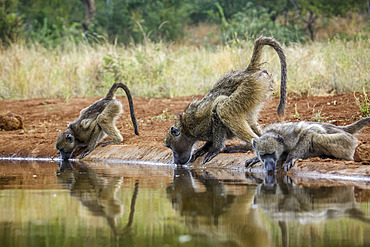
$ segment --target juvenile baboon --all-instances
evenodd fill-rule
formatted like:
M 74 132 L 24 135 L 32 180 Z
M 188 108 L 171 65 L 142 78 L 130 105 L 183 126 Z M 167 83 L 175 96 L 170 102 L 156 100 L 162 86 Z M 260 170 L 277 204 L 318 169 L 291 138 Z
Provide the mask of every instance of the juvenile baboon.
M 305 121 L 293 123 L 278 123 L 267 126 L 260 138 L 251 140 L 256 157 L 251 158 L 246 161 L 246 167 L 250 167 L 260 161 L 263 162 L 265 169 L 270 172 L 275 170 L 277 164 L 284 162 L 283 167 L 285 172 L 294 166 L 294 162 L 298 159 L 303 159 L 312 157 L 333 158 L 352 160 L 357 144 L 357 140 L 354 134 L 370 123 L 370 117 L 366 117 L 352 124 L 345 126 L 337 126 L 327 123 L 305 122 Z
M 222 151 L 227 152 L 245 152 L 252 148 L 251 143 L 252 138 L 256 138 L 262 133 L 257 122 L 259 113 L 263 103 L 269 96 L 272 91 L 275 84 L 273 78 L 267 71 L 262 68 L 263 64 L 261 60 L 263 46 L 268 45 L 274 48 L 280 58 L 281 68 L 281 77 L 280 102 L 277 110 L 279 117 L 283 117 L 286 103 L 286 81 L 287 75 L 285 54 L 280 44 L 272 38 L 266 37 L 262 37 L 256 40 L 251 60 L 248 66 L 244 70 L 236 71 L 232 71 L 222 76 L 208 93 L 200 100 L 193 100 L 187 107 L 167 133 L 165 140 L 165 146 L 170 148 L 173 152 L 174 159 L 174 163 L 179 164 L 184 164 L 190 161 L 195 161 L 198 157 L 207 153 L 202 163 L 205 163 L 209 161 Z M 236 136 L 246 143 L 233 147 L 225 148 L 225 141 Z M 204 145 L 193 153 L 193 148 L 198 141 L 207 141 Z
M 61 159 L 69 159 L 76 147 L 85 147 L 85 148 L 79 157 L 81 159 L 91 152 L 102 139 L 107 135 L 113 140 L 107 141 L 102 144 L 103 147 L 111 144 L 118 144 L 122 142 L 123 138 L 115 125 L 115 122 L 122 111 L 122 104 L 115 99 L 115 93 L 118 88 L 122 88 L 126 93 L 128 99 L 130 110 L 131 118 L 134 128 L 135 134 L 139 136 L 138 128 L 135 116 L 132 98 L 128 87 L 122 83 L 116 82 L 110 89 L 105 97 L 97 101 L 88 107 L 81 110 L 79 117 L 72 122 L 69 123 L 65 132 L 61 133 L 57 139 L 55 147 L 61 155 Z

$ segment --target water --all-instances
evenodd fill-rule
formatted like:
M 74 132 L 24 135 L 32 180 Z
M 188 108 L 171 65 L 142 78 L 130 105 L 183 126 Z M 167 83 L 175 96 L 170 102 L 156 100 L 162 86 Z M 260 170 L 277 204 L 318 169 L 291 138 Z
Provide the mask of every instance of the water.
M 286 176 L 268 176 L 222 170 L 192 170 L 180 167 L 107 163 L 82 163 L 22 162 L 0 161 L 0 246 L 252 246 L 370 246 L 370 211 L 369 207 L 370 189 L 369 184 L 359 183 L 355 186 L 343 185 L 339 182 L 310 186 L 298 186 Z

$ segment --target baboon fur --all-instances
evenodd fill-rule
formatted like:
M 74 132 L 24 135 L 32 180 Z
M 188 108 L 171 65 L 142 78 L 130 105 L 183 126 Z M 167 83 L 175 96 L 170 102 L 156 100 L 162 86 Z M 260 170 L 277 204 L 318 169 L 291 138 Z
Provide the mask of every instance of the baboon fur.
M 275 85 L 273 78 L 267 71 L 263 69 L 262 56 L 262 50 L 263 46 L 268 45 L 274 48 L 280 58 L 281 68 L 281 77 L 280 100 L 277 112 L 280 118 L 284 117 L 284 113 L 286 102 L 286 81 L 287 75 L 285 54 L 280 44 L 272 38 L 266 37 L 261 37 L 255 41 L 254 48 L 251 60 L 248 66 L 244 70 L 232 71 L 222 76 L 208 93 L 201 100 L 194 100 L 189 104 L 180 117 L 169 130 L 165 138 L 165 146 L 170 148 L 173 152 L 174 159 L 174 163 L 179 164 L 184 164 L 190 162 L 207 153 L 203 161 L 204 164 L 221 152 L 245 152 L 252 148 L 251 143 L 252 138 L 256 138 L 262 133 L 257 122 L 259 113 L 263 103 L 270 95 Z M 236 136 L 246 143 L 225 149 L 225 141 Z M 206 141 L 203 147 L 197 150 L 193 153 L 193 148 L 198 141 Z
M 327 123 L 310 122 L 280 123 L 273 124 L 266 127 L 263 134 L 257 140 L 253 138 L 252 143 L 256 157 L 251 158 L 246 161 L 246 167 L 250 167 L 261 161 L 264 165 L 265 169 L 269 172 L 275 171 L 277 165 L 284 162 L 283 167 L 285 172 L 289 170 L 294 166 L 294 162 L 298 159 L 304 159 L 312 157 L 333 158 L 348 160 L 352 160 L 358 142 L 354 134 L 370 123 L 370 117 L 366 117 L 352 124 L 345 126 L 337 126 Z
M 107 141 L 102 144 L 103 147 L 111 144 L 118 144 L 122 142 L 123 138 L 118 129 L 116 128 L 115 123 L 118 117 L 122 112 L 122 105 L 115 97 L 115 93 L 118 88 L 122 88 L 125 92 L 127 96 L 129 104 L 131 118 L 134 128 L 135 134 L 139 135 L 137 123 L 134 111 L 133 101 L 129 89 L 125 84 L 117 82 L 110 89 L 105 97 L 97 101 L 88 107 L 81 110 L 79 117 L 72 122 L 69 123 L 66 131 L 60 134 L 56 141 L 56 145 L 55 147 L 61 155 L 62 160 L 69 159 L 72 155 L 73 151 L 78 147 L 85 147 L 79 157 L 81 159 L 91 152 L 102 139 L 107 135 L 113 140 Z

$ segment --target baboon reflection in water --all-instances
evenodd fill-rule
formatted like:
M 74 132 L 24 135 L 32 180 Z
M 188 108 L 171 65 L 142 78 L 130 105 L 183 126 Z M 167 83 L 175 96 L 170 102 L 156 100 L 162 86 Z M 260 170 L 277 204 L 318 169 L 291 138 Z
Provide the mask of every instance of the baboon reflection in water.
M 59 168 L 57 175 L 58 182 L 61 183 L 64 188 L 69 190 L 70 194 L 81 202 L 81 204 L 87 208 L 93 215 L 105 217 L 109 225 L 113 232 L 116 236 L 123 236 L 129 233 L 133 222 L 136 200 L 139 189 L 139 182 L 135 182 L 134 190 L 132 195 L 128 222 L 124 228 L 119 228 L 117 225 L 117 218 L 121 217 L 123 213 L 122 203 L 115 196 L 117 190 L 122 182 L 123 177 L 101 177 L 91 168 L 87 166 L 82 162 L 74 163 L 67 161 L 62 161 Z

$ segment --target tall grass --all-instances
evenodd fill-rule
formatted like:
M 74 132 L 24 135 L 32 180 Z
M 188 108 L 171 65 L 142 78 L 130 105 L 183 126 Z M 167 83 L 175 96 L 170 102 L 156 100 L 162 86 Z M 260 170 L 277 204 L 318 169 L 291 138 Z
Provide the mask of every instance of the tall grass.
M 21 42 L 14 43 L 7 48 L 0 48 L 0 98 L 63 97 L 92 96 L 103 96 L 111 84 L 117 80 L 124 82 L 129 86 L 134 96 L 155 97 L 168 97 L 203 94 L 207 92 L 222 74 L 233 69 L 241 69 L 248 65 L 253 46 L 253 42 L 238 42 L 234 45 L 209 47 L 177 45 L 164 43 L 153 43 L 148 40 L 143 44 L 127 46 L 115 45 L 106 43 L 95 45 L 81 44 L 77 45 L 72 42 L 51 50 L 36 44 L 28 44 Z M 288 88 L 289 92 L 317 94 L 340 93 L 350 93 L 354 91 L 370 91 L 370 40 L 344 41 L 337 38 L 330 41 L 291 45 L 285 48 L 288 66 Z M 276 53 L 270 48 L 265 51 L 266 68 L 275 75 L 276 81 L 280 81 L 280 64 Z

